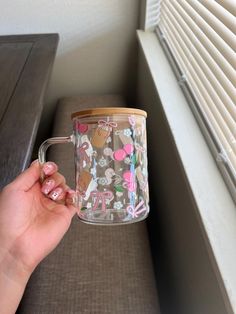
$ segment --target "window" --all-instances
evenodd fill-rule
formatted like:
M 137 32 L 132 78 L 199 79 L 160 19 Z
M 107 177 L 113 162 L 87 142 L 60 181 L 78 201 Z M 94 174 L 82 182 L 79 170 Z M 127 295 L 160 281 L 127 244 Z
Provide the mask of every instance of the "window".
M 236 48 L 236 19 L 234 15 L 236 12 L 235 0 L 149 0 L 147 3 L 145 24 L 147 28 L 155 28 L 157 34 L 170 60 L 180 85 L 189 101 L 218 164 L 234 198 L 236 201 L 236 106 L 235 102 L 236 98 L 236 56 L 235 52 Z

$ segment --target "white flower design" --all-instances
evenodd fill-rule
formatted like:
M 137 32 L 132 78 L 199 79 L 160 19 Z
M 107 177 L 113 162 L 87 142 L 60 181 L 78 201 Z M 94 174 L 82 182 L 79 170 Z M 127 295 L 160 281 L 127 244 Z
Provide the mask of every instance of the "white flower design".
M 124 205 L 120 202 L 122 201 L 117 201 L 119 202 L 114 202 L 114 208 L 118 210 L 120 210 L 123 206 Z
M 126 164 L 130 164 L 131 162 L 131 161 L 129 157 L 126 157 L 124 160 L 124 161 Z
M 108 183 L 107 178 L 105 177 L 101 177 L 98 179 L 98 183 L 101 185 L 107 185 Z
M 98 162 L 99 166 L 101 167 L 105 167 L 107 164 L 107 160 L 103 157 L 101 157 Z
M 109 136 L 106 141 L 106 143 L 110 143 L 112 140 L 110 136 Z
M 132 133 L 130 129 L 128 128 L 129 129 L 124 129 L 124 132 L 123 130 L 124 135 L 128 137 L 132 135 Z

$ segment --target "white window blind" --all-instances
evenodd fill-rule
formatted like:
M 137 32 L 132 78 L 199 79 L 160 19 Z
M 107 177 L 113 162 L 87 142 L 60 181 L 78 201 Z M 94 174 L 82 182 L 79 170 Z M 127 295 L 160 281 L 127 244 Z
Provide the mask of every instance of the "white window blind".
M 160 17 L 160 9 L 161 1 L 157 0 L 146 0 L 145 17 L 145 24 L 144 26 L 145 30 L 152 30 L 158 25 Z
M 220 168 L 235 197 L 236 193 L 236 79 L 236 20 L 235 16 L 236 12 L 236 0 L 161 0 L 151 1 L 147 1 L 146 19 L 149 24 L 148 29 L 153 21 L 152 27 L 157 25 L 157 33 L 161 41 L 163 46 L 171 59 L 176 72 L 179 77 L 179 82 L 188 97 L 192 99 L 192 105 L 197 116 L 201 120 L 200 123 L 203 128 L 214 154 Z

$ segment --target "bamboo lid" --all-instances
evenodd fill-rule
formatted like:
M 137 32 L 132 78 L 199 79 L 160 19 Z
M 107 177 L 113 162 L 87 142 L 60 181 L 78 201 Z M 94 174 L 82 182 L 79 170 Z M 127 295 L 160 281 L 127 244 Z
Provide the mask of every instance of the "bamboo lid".
M 79 111 L 74 113 L 72 113 L 71 118 L 79 117 L 98 116 L 109 115 L 107 116 L 114 115 L 120 115 L 124 114 L 133 115 L 140 115 L 146 118 L 147 117 L 147 113 L 144 111 L 140 109 L 135 108 L 115 107 L 105 107 L 103 108 L 91 108 L 84 110 Z

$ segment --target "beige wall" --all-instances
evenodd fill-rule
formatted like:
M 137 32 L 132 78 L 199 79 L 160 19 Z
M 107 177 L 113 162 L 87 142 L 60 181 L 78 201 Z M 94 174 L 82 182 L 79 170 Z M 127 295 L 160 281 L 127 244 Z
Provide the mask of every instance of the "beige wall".
M 47 114 L 51 115 L 56 101 L 59 97 L 86 94 L 99 94 L 112 93 L 133 94 L 135 83 L 136 55 L 137 51 L 135 31 L 138 26 L 139 0 L 42 0 L 38 1 L 28 0 L 20 0 L 10 1 L 0 0 L 0 34 L 12 34 L 56 32 L 60 34 L 60 41 L 48 93 L 46 100 L 47 106 L 44 115 L 44 125 L 48 123 Z
M 148 223 L 150 228 L 151 242 L 154 254 L 155 268 L 158 280 L 158 287 L 160 303 L 163 313 L 174 314 L 226 314 L 227 311 L 219 284 L 211 262 L 197 214 L 198 210 L 194 201 L 177 152 L 176 147 L 166 120 L 159 97 L 142 53 L 140 51 L 138 73 L 138 104 L 148 112 L 148 120 L 149 170 L 149 176 L 151 200 L 151 211 Z

